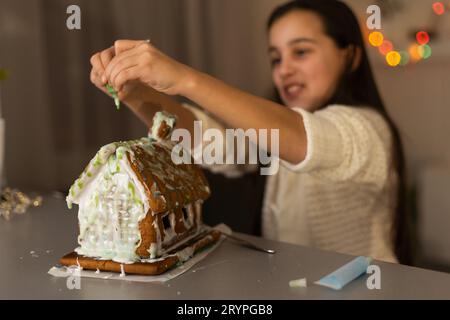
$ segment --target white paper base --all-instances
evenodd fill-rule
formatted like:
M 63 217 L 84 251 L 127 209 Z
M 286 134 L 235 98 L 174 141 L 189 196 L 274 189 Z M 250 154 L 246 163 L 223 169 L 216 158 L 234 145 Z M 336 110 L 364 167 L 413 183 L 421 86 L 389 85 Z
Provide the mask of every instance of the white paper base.
M 53 276 L 58 277 L 80 276 L 80 277 L 104 279 L 121 280 L 140 282 L 164 282 L 177 277 L 187 271 L 198 262 L 202 260 L 222 243 L 225 238 L 226 237 L 222 235 L 220 239 L 213 245 L 197 254 L 178 267 L 172 269 L 160 275 L 122 275 L 117 273 L 104 271 L 98 272 L 91 270 L 84 270 L 76 266 L 69 267 L 63 266 L 53 266 L 47 273 Z M 228 226 L 224 224 L 219 224 L 213 228 L 227 234 L 231 234 L 232 232 Z

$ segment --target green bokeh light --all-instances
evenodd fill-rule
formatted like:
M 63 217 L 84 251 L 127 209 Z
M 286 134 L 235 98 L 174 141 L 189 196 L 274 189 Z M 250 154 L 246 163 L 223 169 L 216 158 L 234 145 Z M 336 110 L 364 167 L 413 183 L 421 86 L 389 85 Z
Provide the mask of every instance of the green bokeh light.
M 400 61 L 400 65 L 403 66 L 407 65 L 409 63 L 410 59 L 409 53 L 405 51 L 400 51 L 399 53 L 401 58 Z
M 418 50 L 420 55 L 423 59 L 425 59 L 429 58 L 432 54 L 432 50 L 430 46 L 426 44 L 424 45 L 419 46 Z

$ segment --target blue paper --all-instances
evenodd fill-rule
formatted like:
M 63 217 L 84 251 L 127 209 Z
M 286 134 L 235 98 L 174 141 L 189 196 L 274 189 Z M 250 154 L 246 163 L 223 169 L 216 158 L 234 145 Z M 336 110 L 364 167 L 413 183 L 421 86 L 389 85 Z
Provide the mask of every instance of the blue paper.
M 330 274 L 324 277 L 315 283 L 319 285 L 325 286 L 336 290 L 340 290 L 346 285 L 361 275 L 367 272 L 367 269 L 373 259 L 366 257 L 360 256 L 351 261 Z

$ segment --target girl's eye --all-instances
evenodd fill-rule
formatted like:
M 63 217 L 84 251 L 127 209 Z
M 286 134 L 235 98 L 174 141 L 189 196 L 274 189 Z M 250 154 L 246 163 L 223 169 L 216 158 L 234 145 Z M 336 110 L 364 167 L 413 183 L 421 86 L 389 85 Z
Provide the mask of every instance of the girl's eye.
M 305 55 L 311 51 L 308 49 L 297 49 L 299 50 L 295 50 L 295 55 L 301 57 Z
M 271 59 L 270 63 L 272 67 L 276 66 L 277 65 L 281 62 L 281 59 L 279 58 L 274 58 L 272 59 Z

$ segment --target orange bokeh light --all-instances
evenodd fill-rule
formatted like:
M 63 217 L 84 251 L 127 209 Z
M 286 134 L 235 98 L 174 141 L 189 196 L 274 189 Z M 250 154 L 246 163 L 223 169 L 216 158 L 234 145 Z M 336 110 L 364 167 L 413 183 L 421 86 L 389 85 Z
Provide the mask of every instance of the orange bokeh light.
M 386 56 L 386 62 L 387 62 L 389 66 L 394 67 L 400 64 L 401 59 L 401 55 L 396 51 L 390 51 Z
M 388 40 L 384 40 L 382 44 L 378 47 L 379 52 L 383 55 L 385 55 L 389 52 L 393 50 L 394 47 L 393 46 L 392 42 Z
M 382 33 L 378 31 L 374 31 L 369 34 L 369 42 L 372 46 L 377 47 L 378 47 L 383 43 L 384 37 Z
M 422 58 L 420 52 L 419 47 L 420 46 L 415 43 L 409 47 L 408 51 L 412 62 L 416 62 L 420 60 Z

